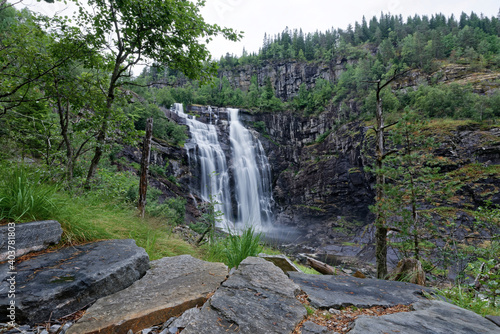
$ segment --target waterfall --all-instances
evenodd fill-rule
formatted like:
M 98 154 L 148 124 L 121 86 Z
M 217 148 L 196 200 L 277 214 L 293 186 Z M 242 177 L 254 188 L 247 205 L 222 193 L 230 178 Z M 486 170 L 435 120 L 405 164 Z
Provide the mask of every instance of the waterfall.
M 228 108 L 229 118 L 229 135 L 232 164 L 230 173 L 227 166 L 226 157 L 219 142 L 215 125 L 203 123 L 184 113 L 182 104 L 175 103 L 174 107 L 176 114 L 185 119 L 191 134 L 190 140 L 185 145 L 188 153 L 189 165 L 196 177 L 193 181 L 192 188 L 199 192 L 199 196 L 205 201 L 209 201 L 211 195 L 217 201 L 216 210 L 223 213 L 224 222 L 222 228 L 239 229 L 251 226 L 258 230 L 265 230 L 272 222 L 272 200 L 270 166 L 260 141 L 251 134 L 240 122 L 238 116 L 239 110 Z M 209 108 L 210 122 L 219 119 Z M 230 184 L 234 185 L 234 199 L 231 201 L 231 193 Z M 231 175 L 232 180 L 228 180 Z
M 200 122 L 184 113 L 182 104 L 176 103 L 174 106 L 176 113 L 181 117 L 185 119 L 191 134 L 191 140 L 185 144 L 188 156 L 190 168 L 194 168 L 199 169 L 193 174 L 198 177 L 193 181 L 194 184 L 193 188 L 197 189 L 202 200 L 206 201 L 215 200 L 218 204 L 215 205 L 215 210 L 223 213 L 223 219 L 226 221 L 232 221 L 232 215 L 228 169 L 224 153 L 219 143 L 215 126 L 213 125 Z
M 237 208 L 236 224 L 244 226 L 252 226 L 257 229 L 263 229 L 272 222 L 272 213 L 271 206 L 272 204 L 270 166 L 260 141 L 251 134 L 240 122 L 238 117 L 239 109 L 228 108 L 230 119 L 230 139 L 232 151 L 234 184 L 235 184 L 235 196 Z

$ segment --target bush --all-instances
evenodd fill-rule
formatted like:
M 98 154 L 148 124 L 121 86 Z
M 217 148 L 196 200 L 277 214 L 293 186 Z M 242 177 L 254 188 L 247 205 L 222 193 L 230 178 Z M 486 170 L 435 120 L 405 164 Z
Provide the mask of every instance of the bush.
M 24 165 L 20 165 L 10 169 L 5 165 L 1 167 L 5 172 L 0 182 L 0 219 L 6 219 L 16 221 L 41 220 L 52 218 L 57 211 L 57 206 L 55 202 L 55 195 L 57 188 L 55 185 L 46 184 L 41 171 Z
M 174 225 L 179 225 L 184 223 L 185 209 L 186 199 L 179 197 L 174 198 L 170 198 L 166 200 L 161 204 L 156 201 L 149 201 L 146 206 L 146 211 L 150 216 L 157 217 L 163 217 L 168 218 L 169 222 Z
M 110 168 L 100 167 L 102 168 L 98 168 L 97 174 L 93 182 L 90 186 L 91 193 L 95 196 L 109 200 L 114 200 L 121 201 L 130 199 L 131 193 L 131 189 L 138 186 L 139 180 L 138 176 L 129 171 L 121 171 L 117 172 Z

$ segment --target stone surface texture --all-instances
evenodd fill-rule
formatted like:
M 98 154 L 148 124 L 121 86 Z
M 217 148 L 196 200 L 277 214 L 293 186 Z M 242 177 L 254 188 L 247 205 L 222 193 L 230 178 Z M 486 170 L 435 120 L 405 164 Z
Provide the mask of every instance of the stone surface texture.
M 101 299 L 91 306 L 80 320 L 68 330 L 67 334 L 102 333 L 126 333 L 129 329 L 135 333 L 140 330 L 166 321 L 171 317 L 180 315 L 185 311 L 197 306 L 202 306 L 207 299 L 209 294 L 216 290 L 226 278 L 228 270 L 223 263 L 211 263 L 196 259 L 189 255 L 173 256 L 151 262 L 151 268 L 144 277 L 126 289 Z
M 6 225 L 0 226 L 0 261 L 3 261 L 7 259 L 8 243 L 8 233 L 14 231 L 15 234 L 15 246 L 16 258 L 21 256 L 30 252 L 38 251 L 46 249 L 50 245 L 59 243 L 63 232 L 59 222 L 52 220 L 47 220 L 45 221 L 37 221 L 26 223 L 20 223 L 15 225 L 13 230 L 11 225 Z
M 349 276 L 315 275 L 290 272 L 289 277 L 304 291 L 308 294 L 311 305 L 317 308 L 338 308 L 352 306 L 363 308 L 369 308 L 375 306 L 394 306 L 400 304 L 408 305 L 421 300 L 425 299 L 422 294 L 423 290 L 431 294 L 431 289 L 410 283 L 380 280 L 367 278 L 363 279 Z
M 261 258 L 250 257 L 241 262 L 239 267 L 205 304 L 197 318 L 190 322 L 182 333 L 186 334 L 253 333 L 265 334 L 270 333 L 282 334 L 291 333 L 301 320 L 303 320 L 307 313 L 305 308 L 295 297 L 300 288 L 294 283 L 275 265 Z
M 149 258 L 144 249 L 137 246 L 134 240 L 109 240 L 78 246 L 67 247 L 54 252 L 42 254 L 16 265 L 16 296 L 15 301 L 17 322 L 31 324 L 59 318 L 77 311 L 100 298 L 126 288 L 138 279 L 143 276 L 149 267 Z M 2 265 L 0 269 L 0 322 L 7 319 L 6 307 L 10 301 L 5 292 L 10 288 L 7 279 L 11 277 L 8 266 Z
M 301 271 L 287 256 L 283 255 L 269 255 L 261 253 L 258 256 L 272 263 L 281 269 L 282 269 L 285 274 L 290 271 L 298 272 L 302 272 Z
M 500 327 L 500 316 L 487 315 L 485 318 L 489 320 L 495 324 Z
M 356 320 L 352 329 L 348 334 L 364 334 L 369 333 L 373 334 L 394 333 L 417 334 L 473 334 L 500 333 L 499 327 L 474 312 L 463 309 L 451 304 L 442 301 L 430 300 L 417 302 L 412 306 L 416 311 L 398 313 L 376 317 L 362 316 Z
M 328 330 L 325 326 L 322 326 L 310 321 L 305 321 L 301 329 L 301 334 L 333 334 L 333 332 Z

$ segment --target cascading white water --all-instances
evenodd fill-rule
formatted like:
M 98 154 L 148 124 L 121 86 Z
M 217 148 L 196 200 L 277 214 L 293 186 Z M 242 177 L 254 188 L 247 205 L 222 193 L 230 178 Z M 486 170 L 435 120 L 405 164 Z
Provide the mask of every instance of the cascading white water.
M 186 145 L 190 166 L 195 166 L 200 169 L 195 173 L 199 178 L 193 182 L 196 182 L 200 197 L 205 201 L 213 200 L 219 204 L 215 204 L 215 210 L 220 211 L 223 215 L 223 220 L 228 221 L 232 221 L 232 216 L 228 169 L 224 153 L 218 141 L 216 129 L 214 125 L 202 123 L 184 113 L 182 104 L 176 103 L 174 106 L 176 113 L 181 117 L 185 118 L 191 134 L 191 139 Z
M 272 200 L 270 166 L 260 141 L 251 134 L 240 122 L 238 116 L 239 110 L 228 108 L 230 119 L 230 130 L 231 154 L 233 163 L 231 173 L 229 173 L 224 153 L 218 141 L 216 129 L 214 125 L 202 123 L 184 113 L 182 104 L 175 103 L 174 107 L 177 114 L 185 119 L 191 134 L 191 139 L 186 144 L 190 166 L 198 169 L 194 174 L 199 176 L 194 187 L 204 201 L 209 201 L 211 195 L 218 203 L 215 209 L 223 213 L 223 223 L 221 227 L 227 229 L 242 229 L 250 226 L 259 231 L 266 230 L 272 222 Z M 230 183 L 234 184 L 235 203 L 234 217 L 229 185 Z M 212 116 L 217 119 L 210 109 L 210 123 L 212 123 Z M 229 179 L 230 174 L 234 178 L 232 183 Z
M 252 226 L 259 231 L 269 226 L 272 220 L 272 199 L 270 166 L 260 141 L 253 136 L 240 122 L 238 117 L 239 109 L 228 108 L 230 119 L 230 139 L 232 151 L 233 167 L 233 172 L 237 210 L 236 224 L 244 226 Z

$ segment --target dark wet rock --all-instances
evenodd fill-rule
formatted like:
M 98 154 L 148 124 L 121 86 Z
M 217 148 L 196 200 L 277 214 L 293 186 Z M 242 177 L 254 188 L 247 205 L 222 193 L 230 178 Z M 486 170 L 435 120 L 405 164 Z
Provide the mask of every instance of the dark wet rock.
M 46 249 L 48 246 L 59 243 L 63 232 L 59 222 L 52 220 L 48 220 L 44 221 L 37 221 L 33 222 L 16 224 L 12 223 L 0 227 L 0 261 L 6 260 L 8 256 L 8 250 L 9 232 L 14 233 L 12 237 L 15 242 L 14 246 L 15 252 L 15 256 L 19 257 L 30 252 L 38 251 Z
M 299 287 L 286 277 L 282 270 L 271 263 L 261 258 L 249 257 L 242 262 L 239 267 L 203 306 L 198 317 L 189 323 L 182 333 L 186 334 L 249 333 L 273 333 L 280 334 L 291 333 L 301 320 L 303 320 L 307 313 L 305 308 L 295 297 L 299 291 Z
M 416 302 L 413 307 L 416 311 L 398 313 L 376 317 L 360 316 L 354 323 L 353 329 L 348 333 L 353 334 L 364 334 L 369 333 L 373 334 L 392 333 L 419 334 L 428 334 L 432 333 L 441 334 L 449 333 L 460 334 L 498 333 L 499 329 L 496 325 L 472 311 L 466 310 L 442 301 L 430 300 Z
M 319 308 L 338 308 L 350 306 L 355 306 L 361 308 L 369 308 L 375 306 L 393 306 L 401 304 L 407 305 L 424 299 L 422 292 L 432 293 L 431 289 L 410 283 L 380 280 L 367 278 L 363 279 L 350 276 L 324 276 L 290 272 L 289 276 L 301 289 L 307 293 L 312 306 Z
M 227 267 L 221 263 L 211 263 L 196 259 L 189 255 L 183 255 L 175 257 L 165 258 L 151 262 L 151 268 L 144 277 L 126 289 L 100 299 L 88 309 L 84 316 L 73 326 L 69 329 L 68 334 L 98 333 L 104 334 L 109 333 L 123 333 L 130 329 L 135 333 L 144 328 L 165 322 L 170 318 L 196 306 L 201 306 L 207 299 L 209 294 L 213 292 L 227 276 Z M 177 318 L 173 323 L 181 321 Z
M 109 240 L 61 249 L 55 252 L 47 253 L 34 257 L 17 265 L 15 277 L 16 285 L 16 322 L 30 324 L 55 319 L 72 313 L 103 297 L 123 289 L 127 287 L 144 275 L 149 266 L 149 258 L 144 249 L 137 246 L 134 240 Z M 7 321 L 7 307 L 9 300 L 5 292 L 9 287 L 7 279 L 12 278 L 7 266 L 3 265 L 0 269 L 1 284 L 0 289 L 0 321 Z
M 269 255 L 261 253 L 258 256 L 272 263 L 281 269 L 285 274 L 290 271 L 301 272 L 301 270 L 286 256 L 281 254 L 279 255 Z

